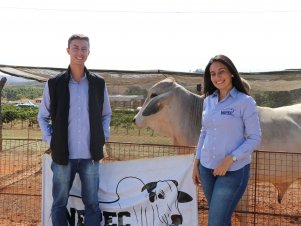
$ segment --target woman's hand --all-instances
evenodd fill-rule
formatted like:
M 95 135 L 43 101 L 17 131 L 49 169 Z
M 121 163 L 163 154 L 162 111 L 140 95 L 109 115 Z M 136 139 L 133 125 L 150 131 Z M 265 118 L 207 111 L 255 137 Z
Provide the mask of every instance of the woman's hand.
M 199 168 L 200 160 L 196 159 L 194 161 L 193 171 L 192 178 L 194 184 L 196 185 L 200 185 L 201 181 L 200 177 Z
M 227 172 L 230 167 L 233 163 L 233 161 L 232 156 L 226 156 L 214 170 L 213 173 L 214 176 L 224 176 Z

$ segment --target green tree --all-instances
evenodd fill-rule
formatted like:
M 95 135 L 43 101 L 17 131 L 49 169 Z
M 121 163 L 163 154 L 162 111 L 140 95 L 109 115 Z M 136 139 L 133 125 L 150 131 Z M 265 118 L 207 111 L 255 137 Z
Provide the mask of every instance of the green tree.
M 2 108 L 2 119 L 3 123 L 11 123 L 11 128 L 13 125 L 13 121 L 17 119 L 18 117 L 18 113 L 15 106 L 9 105 L 3 105 Z
M 118 127 L 127 129 L 127 134 L 129 130 L 134 128 L 133 121 L 134 116 L 136 115 L 137 111 L 125 110 L 113 110 L 111 120 L 111 125 L 114 129 L 118 131 Z
M 140 88 L 142 87 L 136 86 L 132 86 L 128 87 L 128 88 L 125 93 L 127 95 L 143 95 L 145 98 L 147 95 L 148 91 L 145 89 Z
M 7 100 L 12 101 L 19 100 L 25 98 L 30 99 L 34 99 L 42 96 L 43 90 L 43 88 L 41 87 L 6 87 L 8 88 L 4 88 L 2 94 L 3 97 L 7 98 Z
M 195 73 L 203 74 L 204 72 L 204 70 L 199 68 L 193 71 Z
M 10 105 L 6 104 L 2 106 L 2 121 L 5 123 L 11 123 L 11 128 L 13 125 L 13 121 L 17 120 L 21 120 L 22 124 L 22 128 L 23 126 L 24 121 L 28 121 L 29 122 L 28 126 L 34 126 L 32 125 L 37 124 L 37 120 L 36 120 L 38 112 L 38 108 L 28 107 L 19 107 L 12 105 Z

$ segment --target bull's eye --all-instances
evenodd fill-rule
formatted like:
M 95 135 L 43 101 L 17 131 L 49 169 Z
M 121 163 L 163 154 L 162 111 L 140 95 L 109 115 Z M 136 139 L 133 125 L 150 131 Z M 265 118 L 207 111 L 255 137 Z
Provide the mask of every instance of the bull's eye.
M 160 199 L 164 199 L 165 197 L 165 195 L 164 191 L 161 191 L 158 195 L 159 200 Z
M 156 193 L 154 192 L 150 192 L 149 195 L 149 201 L 153 203 L 155 201 Z
M 154 98 L 155 97 L 159 95 L 155 93 L 154 94 L 153 92 L 150 96 L 150 98 Z

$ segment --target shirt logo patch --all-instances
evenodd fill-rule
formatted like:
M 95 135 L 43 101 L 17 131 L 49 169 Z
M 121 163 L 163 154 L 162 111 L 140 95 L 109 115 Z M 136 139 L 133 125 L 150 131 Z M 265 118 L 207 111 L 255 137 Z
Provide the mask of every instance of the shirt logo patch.
M 227 108 L 229 109 L 225 109 L 221 111 L 221 115 L 229 115 L 233 116 L 234 110 L 233 108 Z

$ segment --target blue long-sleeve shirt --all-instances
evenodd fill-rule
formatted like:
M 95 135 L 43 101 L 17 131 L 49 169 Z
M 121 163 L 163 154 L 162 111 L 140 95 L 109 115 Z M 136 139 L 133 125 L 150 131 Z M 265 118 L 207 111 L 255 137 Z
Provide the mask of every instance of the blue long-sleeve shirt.
M 88 80 L 86 74 L 79 82 L 75 81 L 70 75 L 69 87 L 70 97 L 70 101 L 68 123 L 68 137 L 69 155 L 69 159 L 87 159 L 91 158 L 90 149 L 90 128 L 89 117 L 88 94 Z M 50 98 L 49 93 L 48 82 L 47 82 L 44 89 L 43 96 L 38 115 L 38 119 L 39 125 L 41 129 L 43 141 L 47 142 L 50 147 L 50 145 L 52 128 L 50 122 Z M 105 139 L 107 141 L 109 140 L 110 132 L 110 122 L 112 113 L 107 90 L 107 88 L 105 85 L 104 94 L 103 113 L 98 117 L 102 117 L 102 122 Z
M 231 155 L 236 157 L 238 159 L 230 167 L 229 171 L 237 170 L 250 163 L 251 161 L 251 155 L 260 143 L 261 139 L 261 131 L 259 119 L 255 101 L 252 97 L 240 92 L 234 87 L 222 101 L 218 101 L 218 91 L 205 98 L 203 107 L 202 124 L 201 133 L 198 141 L 196 159 L 200 159 L 200 163 L 205 167 L 212 169 L 215 169 L 217 166 L 226 156 Z

